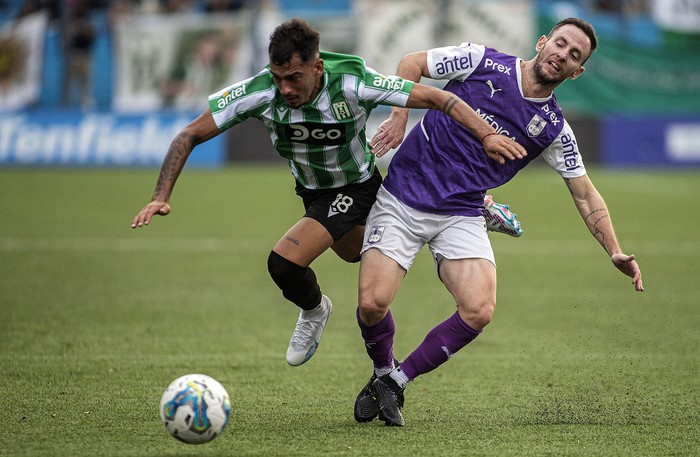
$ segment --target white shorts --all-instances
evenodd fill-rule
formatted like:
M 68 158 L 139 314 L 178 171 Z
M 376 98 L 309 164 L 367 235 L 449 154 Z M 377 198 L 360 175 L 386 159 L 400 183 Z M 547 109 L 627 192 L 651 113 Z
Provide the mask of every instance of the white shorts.
M 416 210 L 402 203 L 382 186 L 378 192 L 376 201 L 371 210 L 366 223 L 362 253 L 374 247 L 398 263 L 408 272 L 418 253 L 426 243 L 437 263 L 443 258 L 452 259 L 483 258 L 495 265 L 495 260 L 483 216 L 474 217 L 443 215 L 427 213 Z

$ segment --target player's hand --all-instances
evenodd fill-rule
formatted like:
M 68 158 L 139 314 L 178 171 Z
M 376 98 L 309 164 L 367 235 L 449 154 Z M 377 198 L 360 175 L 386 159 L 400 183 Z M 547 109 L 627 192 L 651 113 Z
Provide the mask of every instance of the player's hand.
M 159 215 L 164 216 L 170 213 L 171 208 L 169 204 L 163 201 L 153 201 L 144 207 L 134 218 L 131 224 L 131 228 L 141 227 L 149 224 L 154 215 Z
M 611 256 L 611 260 L 616 267 L 622 272 L 633 279 L 632 283 L 634 284 L 635 290 L 640 292 L 644 290 L 642 280 L 641 271 L 635 259 L 635 255 L 626 255 L 622 253 L 618 253 Z
M 501 134 L 489 134 L 483 138 L 482 143 L 485 151 L 490 158 L 502 165 L 506 163 L 506 159 L 510 160 L 523 159 L 527 154 L 523 146 L 511 139 Z
M 399 146 L 404 138 L 408 115 L 396 114 L 392 112 L 388 119 L 381 123 L 370 143 L 370 152 L 377 157 L 382 157 L 390 150 Z

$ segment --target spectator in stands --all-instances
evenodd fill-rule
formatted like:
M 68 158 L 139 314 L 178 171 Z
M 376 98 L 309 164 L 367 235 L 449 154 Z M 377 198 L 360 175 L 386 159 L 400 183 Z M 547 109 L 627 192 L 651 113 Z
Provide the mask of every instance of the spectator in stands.
M 204 10 L 209 13 L 213 12 L 217 12 L 236 11 L 241 9 L 251 3 L 247 0 L 205 0 L 204 5 Z
M 64 95 L 64 106 L 75 106 L 75 96 L 77 95 L 77 104 L 82 108 L 91 108 L 94 104 L 91 92 L 92 87 L 91 76 L 91 61 L 92 49 L 96 36 L 97 31 L 90 20 L 90 11 L 89 2 L 77 2 L 68 10 L 69 18 L 64 37 L 65 42 L 67 66 Z
M 190 12 L 195 10 L 195 2 L 192 0 L 159 0 L 159 11 L 163 13 L 177 13 Z

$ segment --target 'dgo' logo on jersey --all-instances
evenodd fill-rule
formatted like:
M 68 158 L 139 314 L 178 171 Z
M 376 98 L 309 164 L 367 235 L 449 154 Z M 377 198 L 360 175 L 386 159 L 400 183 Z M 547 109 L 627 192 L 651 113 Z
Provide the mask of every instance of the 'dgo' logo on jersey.
M 289 141 L 307 144 L 318 145 L 340 145 L 346 143 L 345 125 L 341 124 L 323 124 L 317 123 L 305 122 L 303 123 L 290 124 L 284 126 L 284 137 Z

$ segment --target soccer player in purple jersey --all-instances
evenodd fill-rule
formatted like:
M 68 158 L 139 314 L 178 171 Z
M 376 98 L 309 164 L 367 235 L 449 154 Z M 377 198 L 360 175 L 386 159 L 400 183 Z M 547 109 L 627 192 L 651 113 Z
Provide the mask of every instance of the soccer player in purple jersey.
M 491 320 L 496 302 L 496 268 L 482 213 L 484 193 L 509 181 L 522 168 L 539 155 L 561 175 L 585 224 L 619 270 L 632 278 L 636 291 L 643 291 L 640 268 L 632 255 L 624 254 L 617 240 L 605 202 L 587 175 L 572 131 L 556 102 L 553 90 L 567 79 L 576 79 L 584 72 L 583 65 L 598 45 L 595 30 L 586 21 L 570 18 L 558 23 L 548 34 L 537 39 L 535 58 L 524 60 L 478 44 L 468 43 L 409 54 L 402 59 L 397 74 L 407 80 L 419 81 L 422 76 L 449 80 L 444 89 L 459 96 L 496 130 L 485 137 L 477 137 L 437 111 L 429 111 L 408 135 L 393 158 L 367 222 L 359 280 L 358 322 L 367 352 L 374 365 L 374 373 L 356 399 L 354 413 L 357 422 L 366 422 L 378 417 L 388 425 L 403 426 L 404 389 L 411 380 L 436 368 L 477 337 Z M 418 252 L 427 243 L 438 267 L 438 276 L 455 300 L 457 312 L 430 331 L 420 345 L 401 363 L 396 362 L 393 352 L 395 325 L 389 308 L 401 282 Z M 374 154 L 381 155 L 401 142 L 408 114 L 406 109 L 392 108 L 392 113 L 369 144 Z M 506 136 L 525 147 L 526 156 L 519 158 L 505 152 L 485 150 L 484 145 L 492 136 Z

